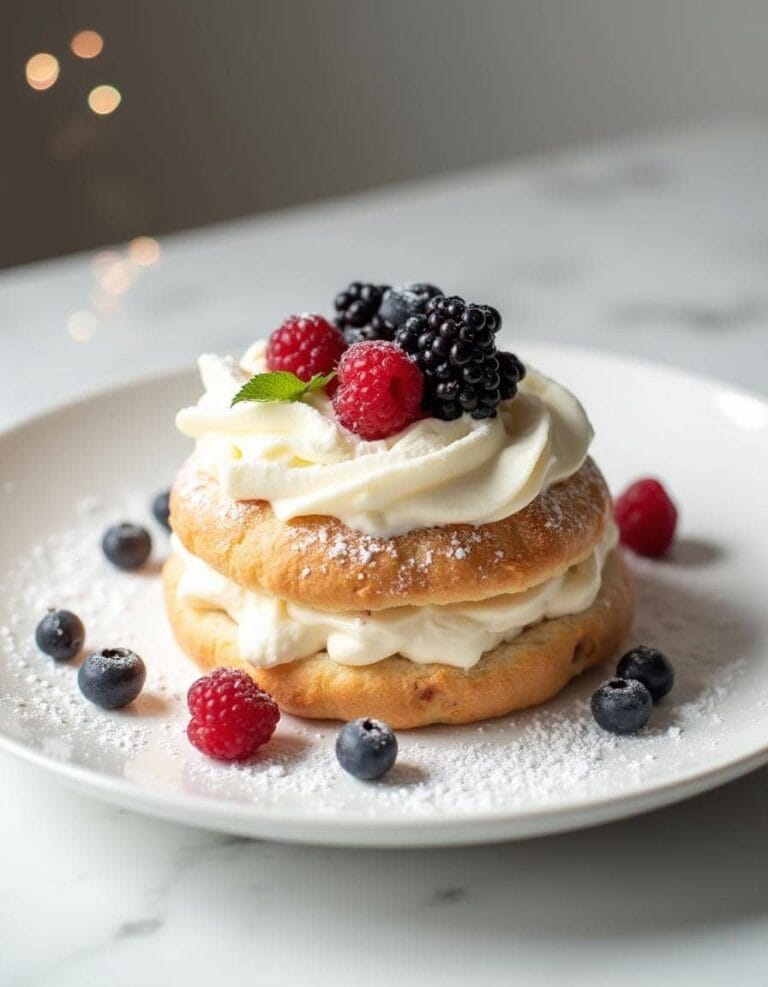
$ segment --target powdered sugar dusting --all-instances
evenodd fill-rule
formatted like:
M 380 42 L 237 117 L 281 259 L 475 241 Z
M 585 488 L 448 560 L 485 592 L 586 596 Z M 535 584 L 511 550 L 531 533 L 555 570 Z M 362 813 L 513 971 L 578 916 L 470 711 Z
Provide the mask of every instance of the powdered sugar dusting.
M 53 757 L 125 777 L 137 786 L 253 805 L 255 810 L 305 812 L 309 817 L 442 818 L 451 815 L 471 817 L 480 812 L 527 812 L 597 798 L 610 798 L 674 778 L 694 767 L 703 754 L 714 759 L 726 733 L 740 729 L 744 717 L 732 700 L 748 664 L 737 657 L 746 649 L 747 622 L 720 600 L 708 598 L 697 575 L 669 565 L 638 564 L 639 613 L 634 638 L 662 647 L 674 660 L 678 679 L 673 694 L 655 710 L 650 726 L 636 737 L 618 738 L 601 731 L 591 719 L 587 700 L 606 670 L 582 678 L 547 707 L 488 723 L 464 727 L 439 727 L 400 734 L 400 757 L 391 774 L 379 784 L 364 785 L 341 773 L 332 749 L 337 727 L 284 717 L 273 742 L 251 763 L 243 766 L 221 765 L 206 759 L 186 742 L 184 694 L 198 673 L 174 645 L 163 612 L 158 568 L 168 542 L 160 528 L 152 528 L 157 550 L 147 571 L 134 575 L 116 572 L 102 558 L 98 543 L 105 525 L 125 516 L 148 524 L 145 500 L 141 494 L 119 505 L 105 505 L 93 498 L 81 502 L 76 525 L 47 537 L 9 565 L 0 580 L 0 730 Z M 122 645 L 137 651 L 147 663 L 148 681 L 140 700 L 125 710 L 108 713 L 86 703 L 76 687 L 76 663 L 55 663 L 34 648 L 33 628 L 48 606 L 65 606 L 79 613 L 87 626 L 87 648 Z M 344 539 L 325 531 L 328 554 L 350 551 Z M 754 694 L 754 717 L 764 716 L 767 696 Z M 365 541 L 365 552 L 386 551 L 387 542 Z M 472 549 L 471 537 L 451 547 L 454 552 Z

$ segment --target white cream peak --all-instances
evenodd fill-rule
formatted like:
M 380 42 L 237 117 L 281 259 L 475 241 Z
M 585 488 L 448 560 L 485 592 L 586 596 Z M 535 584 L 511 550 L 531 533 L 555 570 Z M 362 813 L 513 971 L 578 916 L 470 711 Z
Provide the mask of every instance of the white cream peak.
M 267 500 L 280 520 L 315 515 L 335 517 L 354 529 L 381 537 L 392 537 L 418 528 L 463 523 L 478 525 L 503 519 L 521 510 L 545 489 L 577 472 L 586 457 L 593 433 L 583 408 L 569 391 L 530 368 L 514 399 L 501 403 L 497 418 L 477 422 L 467 415 L 449 423 L 432 417 L 418 421 L 386 440 L 366 442 L 342 427 L 335 419 L 329 398 L 320 391 L 296 403 L 246 403 L 231 407 L 232 397 L 252 373 L 264 372 L 264 342 L 253 345 L 241 362 L 206 354 L 199 361 L 205 392 L 197 405 L 178 412 L 177 427 L 195 441 L 199 467 L 213 475 L 230 498 L 238 500 Z

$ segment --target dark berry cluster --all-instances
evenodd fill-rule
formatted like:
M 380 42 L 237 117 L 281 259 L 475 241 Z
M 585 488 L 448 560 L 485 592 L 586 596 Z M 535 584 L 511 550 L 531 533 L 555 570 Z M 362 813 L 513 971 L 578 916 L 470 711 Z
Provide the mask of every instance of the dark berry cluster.
M 336 311 L 335 324 L 343 332 L 346 342 L 351 345 L 357 342 L 379 340 L 392 340 L 396 327 L 381 316 L 379 310 L 385 294 L 390 286 L 357 282 L 353 282 L 335 297 L 334 305 Z
M 425 382 L 423 408 L 435 417 L 445 420 L 457 419 L 465 411 L 478 420 L 495 417 L 499 402 L 513 397 L 525 373 L 524 365 L 511 353 L 498 353 L 494 336 L 501 327 L 501 317 L 497 310 L 487 305 L 469 304 L 459 297 L 438 295 L 427 302 L 425 312 L 410 318 L 395 332 L 395 342 L 411 356 L 421 369 Z

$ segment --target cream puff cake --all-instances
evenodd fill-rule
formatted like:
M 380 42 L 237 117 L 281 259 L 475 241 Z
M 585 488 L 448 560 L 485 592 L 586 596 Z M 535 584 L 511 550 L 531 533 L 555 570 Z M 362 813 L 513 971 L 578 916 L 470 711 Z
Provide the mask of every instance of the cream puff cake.
M 619 647 L 632 617 L 632 591 L 619 548 L 607 483 L 588 454 L 593 432 L 582 406 L 564 387 L 495 347 L 500 318 L 494 309 L 436 294 L 410 301 L 399 326 L 379 316 L 384 339 L 350 330 L 343 308 L 335 327 L 318 316 L 294 317 L 238 360 L 206 355 L 199 360 L 204 392 L 197 405 L 179 411 L 176 426 L 196 444 L 171 494 L 172 552 L 163 572 L 167 611 L 181 648 L 201 667 L 245 668 L 286 712 L 305 717 L 346 720 L 369 715 L 402 729 L 438 723 L 467 723 L 502 715 L 550 700 L 577 674 L 611 656 Z

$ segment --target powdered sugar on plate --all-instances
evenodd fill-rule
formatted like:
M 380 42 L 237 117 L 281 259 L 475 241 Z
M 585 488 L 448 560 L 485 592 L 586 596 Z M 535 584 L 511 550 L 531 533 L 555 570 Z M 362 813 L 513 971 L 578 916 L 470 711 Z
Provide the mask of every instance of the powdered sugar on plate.
M 680 776 L 707 750 L 715 754 L 726 732 L 735 728 L 731 699 L 746 665 L 740 658 L 740 640 L 748 631 L 741 616 L 705 593 L 700 575 L 673 564 L 637 564 L 638 614 L 634 639 L 664 648 L 675 664 L 677 679 L 674 691 L 655 711 L 649 727 L 636 737 L 618 738 L 599 730 L 589 714 L 589 695 L 610 670 L 589 673 L 546 707 L 485 724 L 463 727 L 440 727 L 400 734 L 400 757 L 391 774 L 378 784 L 362 784 L 341 773 L 333 751 L 337 725 L 283 718 L 274 740 L 248 765 L 227 766 L 210 761 L 191 748 L 184 735 L 186 690 L 198 673 L 174 643 L 164 615 L 159 574 L 168 536 L 150 521 L 145 496 L 137 494 L 107 505 L 94 496 L 79 502 L 76 524 L 53 534 L 10 563 L 0 577 L 0 731 L 51 757 L 122 777 L 143 788 L 252 805 L 255 811 L 287 810 L 325 817 L 340 815 L 421 819 L 509 811 L 527 812 L 624 794 Z M 34 647 L 34 627 L 49 606 L 72 608 L 88 628 L 87 649 L 126 645 L 141 654 L 149 668 L 143 696 L 125 710 L 107 713 L 85 702 L 76 685 L 76 662 L 55 663 Z M 100 550 L 101 533 L 110 523 L 127 517 L 151 526 L 156 548 L 146 569 L 137 574 L 120 573 L 107 563 Z

